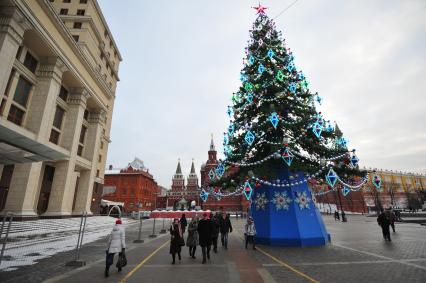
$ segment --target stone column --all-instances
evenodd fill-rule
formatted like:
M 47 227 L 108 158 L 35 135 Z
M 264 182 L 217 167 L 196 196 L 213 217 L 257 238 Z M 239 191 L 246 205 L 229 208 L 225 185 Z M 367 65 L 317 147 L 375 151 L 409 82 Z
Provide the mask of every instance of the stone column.
M 31 28 L 31 26 L 22 13 L 16 7 L 10 6 L 4 6 L 0 4 L 0 78 L 0 97 L 4 94 L 7 82 L 17 53 L 18 47 L 22 44 L 24 33 L 27 30 Z
M 37 84 L 33 93 L 28 113 L 29 117 L 31 117 L 26 124 L 26 128 L 33 132 L 38 134 L 38 140 L 43 143 L 47 143 L 49 140 L 54 117 L 56 109 L 56 102 L 59 92 L 63 73 L 66 69 L 65 65 L 59 57 L 46 57 L 41 59 L 41 63 L 37 71 Z
M 42 179 L 41 174 L 42 162 L 37 162 L 35 163 L 29 163 L 15 164 L 12 178 L 6 202 L 5 207 L 1 214 L 8 212 L 12 212 L 19 217 L 21 215 L 26 216 L 36 216 L 37 214 L 35 210 L 37 204 L 37 200 L 39 183 Z
M 69 150 L 70 154 L 69 160 L 65 161 L 59 161 L 55 163 L 55 171 L 48 208 L 44 216 L 66 216 L 71 215 L 73 199 L 75 188 L 75 166 L 78 144 L 87 100 L 90 95 L 86 90 L 82 88 L 71 89 L 69 98 L 68 99 L 69 109 L 66 114 L 66 118 L 63 128 L 63 136 L 61 146 Z
M 98 162 L 98 158 L 100 143 L 102 132 L 103 121 L 105 120 L 105 116 L 106 112 L 103 110 L 98 110 L 90 113 L 89 118 L 89 125 L 87 133 L 85 148 L 84 158 L 88 159 L 91 163 L 91 170 L 85 170 L 80 172 L 80 177 L 79 188 L 76 199 L 76 204 L 74 209 L 73 214 L 80 214 L 83 212 L 91 213 L 90 209 L 92 197 L 94 181 L 95 179 Z

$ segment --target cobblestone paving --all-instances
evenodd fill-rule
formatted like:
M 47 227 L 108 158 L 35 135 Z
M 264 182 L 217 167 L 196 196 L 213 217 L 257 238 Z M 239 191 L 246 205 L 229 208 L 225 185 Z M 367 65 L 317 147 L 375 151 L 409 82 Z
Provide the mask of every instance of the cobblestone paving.
M 201 282 L 206 283 L 215 282 L 311 282 L 300 274 L 303 274 L 319 282 L 426 282 L 426 226 L 408 223 L 397 224 L 396 233 L 392 233 L 392 242 L 387 242 L 382 239 L 381 231 L 374 218 L 348 215 L 348 223 L 337 222 L 329 216 L 323 216 L 332 239 L 332 244 L 322 247 L 292 248 L 260 246 L 262 250 L 295 269 L 292 271 L 259 251 L 245 250 L 241 238 L 242 220 L 233 220 L 235 231 L 230 236 L 230 249 L 226 251 L 220 248 L 218 255 L 212 255 L 212 260 L 206 265 L 200 264 L 201 250 L 197 248 L 197 260 L 193 260 L 188 257 L 186 247 L 182 253 L 182 262 L 172 266 L 167 244 L 147 261 L 143 267 L 134 273 L 127 282 Z M 0 282 L 42 282 L 49 278 L 54 278 L 47 282 L 83 282 L 89 277 L 91 283 L 102 282 L 117 282 L 149 255 L 168 240 L 168 236 L 156 239 L 136 246 L 130 242 L 137 237 L 137 226 L 128 229 L 127 238 L 129 245 L 128 257 L 129 263 L 123 273 L 118 273 L 114 270 L 108 279 L 103 278 L 104 258 L 104 241 L 100 241 L 84 246 L 82 257 L 88 262 L 88 266 L 78 269 L 63 266 L 73 254 L 63 253 L 41 261 L 35 265 L 0 275 Z M 142 236 L 146 239 L 151 232 L 152 227 L 147 220 Z

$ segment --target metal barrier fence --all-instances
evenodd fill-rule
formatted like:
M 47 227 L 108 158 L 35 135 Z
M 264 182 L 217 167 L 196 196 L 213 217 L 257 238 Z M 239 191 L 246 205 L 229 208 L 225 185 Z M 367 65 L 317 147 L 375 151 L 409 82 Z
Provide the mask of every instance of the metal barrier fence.
M 38 260 L 50 257 L 61 252 L 67 252 L 66 256 L 60 258 L 68 260 L 64 264 L 72 266 L 80 266 L 84 265 L 86 260 L 93 260 L 86 257 L 90 257 L 90 253 L 84 251 L 86 245 L 90 246 L 93 242 L 92 250 L 96 250 L 95 254 L 98 258 L 105 255 L 107 237 L 111 232 L 115 224 L 116 218 L 109 216 L 102 216 L 98 215 L 94 216 L 83 213 L 82 216 L 63 219 L 34 219 L 34 216 L 25 216 L 19 215 L 19 217 L 9 214 L 0 217 L 0 272 L 13 270 L 21 266 L 34 264 Z M 122 220 L 126 233 L 126 242 L 129 243 L 133 242 L 140 243 L 144 242 L 143 238 L 147 238 L 153 235 L 161 234 L 162 230 L 166 231 L 170 224 L 170 220 L 166 219 L 157 219 L 156 224 L 153 220 L 135 219 L 123 217 Z M 93 243 L 100 240 L 104 242 L 105 246 Z
M 10 213 L 0 217 L 0 272 L 13 270 L 25 265 L 31 265 L 42 259 L 50 257 L 65 251 L 65 256 L 60 257 L 64 264 L 71 266 L 84 266 L 85 261 L 98 260 L 100 256 L 105 256 L 106 240 L 115 224 L 116 219 L 119 215 L 115 217 L 100 215 L 88 215 L 83 212 L 81 216 L 62 219 L 38 219 L 33 216 L 14 215 Z M 157 237 L 161 234 L 166 234 L 174 217 L 167 217 L 153 214 L 150 219 L 123 217 L 122 221 L 125 228 L 127 244 L 142 243 L 147 239 Z M 104 241 L 105 246 L 94 242 Z

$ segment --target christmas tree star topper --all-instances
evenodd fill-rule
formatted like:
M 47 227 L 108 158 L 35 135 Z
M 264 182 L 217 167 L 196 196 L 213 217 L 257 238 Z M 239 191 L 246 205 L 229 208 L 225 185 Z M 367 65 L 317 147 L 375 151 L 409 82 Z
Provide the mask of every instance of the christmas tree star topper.
M 251 7 L 257 11 L 257 14 L 265 14 L 265 10 L 268 8 L 263 6 L 259 3 L 260 4 L 256 7 Z

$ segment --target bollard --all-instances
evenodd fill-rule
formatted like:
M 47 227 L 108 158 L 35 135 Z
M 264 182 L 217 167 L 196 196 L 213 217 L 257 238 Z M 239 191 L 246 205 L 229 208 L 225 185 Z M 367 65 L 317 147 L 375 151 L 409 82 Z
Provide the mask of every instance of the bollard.
M 155 228 L 156 218 L 154 218 L 153 225 L 153 230 L 151 235 L 149 235 L 150 238 L 154 238 L 158 236 L 155 234 Z
M 163 221 L 162 228 L 160 232 L 160 234 L 165 234 L 166 233 L 165 224 L 165 219 L 163 216 Z
M 143 218 L 139 213 L 139 218 L 140 222 L 139 224 L 138 239 L 133 241 L 135 243 L 142 243 L 145 241 L 141 239 L 142 230 L 142 226 Z
M 83 212 L 81 218 L 78 237 L 77 244 L 75 251 L 75 260 L 71 261 L 66 263 L 66 266 L 75 266 L 80 267 L 86 265 L 86 262 L 79 259 L 80 254 L 80 250 L 82 245 L 83 238 L 85 230 L 87 218 L 87 212 Z
M 5 224 L 5 218 L 9 216 L 9 222 L 6 231 L 4 239 L 2 241 L 2 247 L 0 255 L 0 266 L 1 264 L 4 253 L 10 230 L 11 225 L 13 221 L 13 214 L 9 213 L 8 212 L 3 220 L 2 226 L 1 228 L 1 232 L 3 232 L 4 222 Z M 0 233 L 0 241 L 1 239 L 2 233 L 1 235 Z

